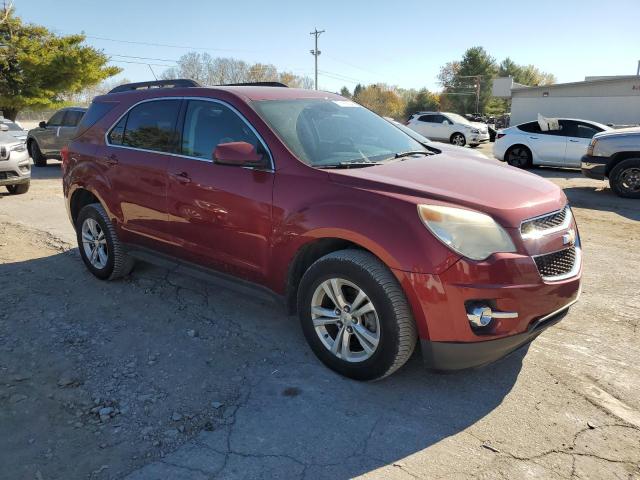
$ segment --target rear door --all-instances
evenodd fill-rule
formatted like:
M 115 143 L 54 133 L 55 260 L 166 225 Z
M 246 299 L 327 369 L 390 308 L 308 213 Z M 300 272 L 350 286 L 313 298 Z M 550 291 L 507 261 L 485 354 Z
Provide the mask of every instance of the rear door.
M 442 115 L 426 114 L 424 115 L 420 115 L 414 125 L 416 130 L 421 134 L 431 139 L 442 139 L 442 120 L 439 122 L 437 122 L 437 117 L 442 117 L 443 120 L 445 118 Z
M 581 165 L 581 157 L 586 154 L 589 143 L 594 135 L 602 131 L 602 129 L 596 126 L 586 122 L 574 121 L 566 120 L 567 128 L 567 144 L 565 154 L 564 165 L 568 167 L 574 167 L 579 168 Z
M 122 216 L 123 240 L 129 242 L 165 251 L 169 250 L 174 242 L 169 230 L 166 200 L 167 184 L 167 170 L 171 153 L 175 150 L 176 134 L 176 126 L 182 100 L 178 99 L 156 99 L 142 102 L 133 107 L 112 127 L 107 136 L 107 146 L 98 154 L 106 169 L 106 173 L 116 204 L 111 206 Z
M 539 164 L 561 166 L 564 162 L 565 153 L 567 141 L 563 128 L 567 128 L 560 122 L 561 129 L 553 131 L 542 131 L 539 126 L 538 122 L 532 122 L 518 126 L 519 129 L 525 132 L 524 137 L 526 143 L 530 148 L 533 154 L 534 163 Z
M 72 137 L 73 137 L 77 127 L 81 120 L 84 114 L 84 110 L 66 110 L 61 126 L 58 128 L 52 145 L 53 149 L 59 152 L 64 146 L 68 144 Z
M 195 263 L 206 265 L 219 270 L 254 282 L 263 283 L 269 252 L 269 241 L 271 237 L 271 211 L 274 174 L 272 159 L 264 143 L 250 124 L 231 106 L 221 101 L 192 99 L 185 102 L 178 154 L 169 159 L 168 194 L 168 208 L 170 228 L 177 241 L 176 255 Z M 212 154 L 217 145 L 230 142 L 246 142 L 251 144 L 263 155 L 264 165 L 259 168 L 250 168 L 217 164 L 213 162 Z

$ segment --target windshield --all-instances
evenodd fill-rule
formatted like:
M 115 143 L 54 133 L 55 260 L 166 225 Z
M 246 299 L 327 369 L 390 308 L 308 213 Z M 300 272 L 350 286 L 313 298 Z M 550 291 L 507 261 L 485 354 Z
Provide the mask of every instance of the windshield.
M 0 120 L 1 123 L 7 126 L 9 131 L 23 131 L 23 129 L 13 122 L 9 120 Z
M 347 100 L 313 99 L 296 99 L 292 100 L 262 100 L 253 102 L 256 110 L 300 160 L 312 166 L 320 167 L 332 165 L 342 165 L 351 162 L 378 162 L 393 158 L 395 154 L 410 151 L 427 151 L 422 145 L 379 116 L 355 103 Z
M 452 113 L 447 113 L 446 115 L 449 119 L 455 123 L 470 124 L 469 120 L 462 116 L 458 114 Z

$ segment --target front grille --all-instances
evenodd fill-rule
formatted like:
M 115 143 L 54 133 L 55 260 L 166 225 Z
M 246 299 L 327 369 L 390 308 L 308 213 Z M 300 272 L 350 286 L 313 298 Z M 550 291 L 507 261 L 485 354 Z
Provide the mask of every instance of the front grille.
M 577 254 L 576 247 L 572 247 L 551 253 L 533 257 L 540 274 L 544 279 L 552 279 L 556 277 L 561 277 L 571 273 L 577 261 Z
M 563 226 L 567 219 L 568 207 L 565 207 L 563 210 L 532 219 L 524 221 L 521 225 L 520 229 L 523 236 L 531 235 L 535 232 L 540 232 L 544 233 L 544 231 L 554 229 Z
M 19 176 L 16 172 L 10 171 L 6 171 L 4 172 L 0 172 L 0 180 L 3 180 L 17 177 Z

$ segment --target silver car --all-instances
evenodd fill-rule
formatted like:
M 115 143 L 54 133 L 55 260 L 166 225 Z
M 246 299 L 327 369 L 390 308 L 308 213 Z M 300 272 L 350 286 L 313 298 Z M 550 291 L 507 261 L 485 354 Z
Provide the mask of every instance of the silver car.
M 63 146 L 67 145 L 71 139 L 87 109 L 80 107 L 68 107 L 57 111 L 47 122 L 40 122 L 39 126 L 29 131 L 27 139 L 27 147 L 35 165 L 39 167 L 46 166 L 48 158 L 60 159 L 60 152 Z
M 29 157 L 26 146 L 24 141 L 16 138 L 3 128 L 0 128 L 0 186 L 5 186 L 10 194 L 22 194 L 28 192 L 30 185 L 31 171 Z

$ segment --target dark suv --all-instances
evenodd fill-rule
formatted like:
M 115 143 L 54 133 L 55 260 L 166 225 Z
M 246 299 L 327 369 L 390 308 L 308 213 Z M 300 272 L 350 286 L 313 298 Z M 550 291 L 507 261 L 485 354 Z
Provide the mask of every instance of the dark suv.
M 289 311 L 299 314 L 303 332 L 314 352 L 328 367 L 355 379 L 383 378 L 405 364 L 419 339 L 427 364 L 434 369 L 457 369 L 489 363 L 528 342 L 566 313 L 579 296 L 582 260 L 577 228 L 563 191 L 543 178 L 490 160 L 458 154 L 437 153 L 377 115 L 351 101 L 331 93 L 262 85 L 199 88 L 194 82 L 183 80 L 129 85 L 94 100 L 63 156 L 64 190 L 70 218 L 76 230 L 81 257 L 89 270 L 100 279 L 114 279 L 129 273 L 136 259 L 176 263 L 254 284 L 256 292 L 267 290 L 283 299 Z

